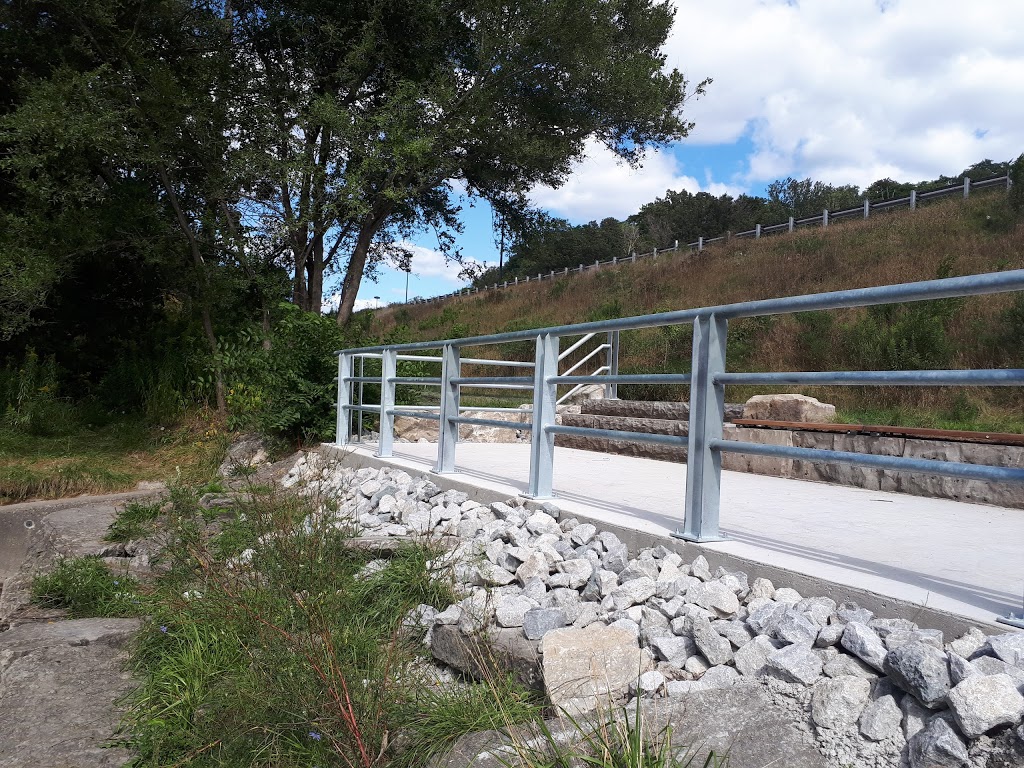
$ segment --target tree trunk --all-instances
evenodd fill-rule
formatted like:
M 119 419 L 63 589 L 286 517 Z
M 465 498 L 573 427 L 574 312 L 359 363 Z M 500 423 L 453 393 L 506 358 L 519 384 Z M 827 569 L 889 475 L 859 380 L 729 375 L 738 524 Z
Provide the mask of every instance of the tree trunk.
M 345 327 L 350 321 L 353 313 L 356 296 L 358 292 L 373 236 L 377 233 L 377 227 L 367 224 L 361 228 L 351 257 L 350 257 L 343 284 L 337 319 L 338 326 Z
M 218 344 L 208 306 L 204 303 L 201 308 L 201 318 L 205 334 L 209 343 L 214 364 L 215 390 L 216 409 L 219 415 L 224 416 L 227 411 L 223 371 L 217 356 L 218 350 Z
M 324 233 L 319 225 L 315 232 L 312 252 L 308 261 L 307 299 L 308 303 L 307 311 L 318 314 L 322 313 L 324 256 Z

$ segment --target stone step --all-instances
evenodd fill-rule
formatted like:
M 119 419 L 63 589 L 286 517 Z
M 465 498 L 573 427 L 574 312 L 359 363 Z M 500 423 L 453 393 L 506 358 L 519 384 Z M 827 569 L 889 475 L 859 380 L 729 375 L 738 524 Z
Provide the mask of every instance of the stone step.
M 582 437 L 558 434 L 555 445 L 590 451 L 681 462 L 686 460 L 687 448 L 597 437 Z M 684 436 L 688 434 L 688 421 L 678 420 L 590 414 L 573 414 L 567 413 L 562 415 L 562 425 L 569 426 L 635 432 Z

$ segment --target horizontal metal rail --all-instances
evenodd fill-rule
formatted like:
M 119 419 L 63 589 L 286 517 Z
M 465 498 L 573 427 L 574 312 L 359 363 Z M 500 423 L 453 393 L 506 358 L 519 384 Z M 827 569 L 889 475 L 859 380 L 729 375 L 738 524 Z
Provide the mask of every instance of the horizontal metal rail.
M 473 417 L 458 417 L 451 420 L 459 424 L 466 424 L 501 428 L 517 430 L 532 430 L 533 426 L 531 422 L 514 422 L 501 420 L 477 418 Z
M 532 388 L 534 379 L 525 377 L 453 377 L 450 381 L 451 384 L 462 386 L 477 387 L 512 386 L 521 386 L 527 388 Z
M 885 304 L 931 300 L 1024 290 L 1024 269 L 951 278 L 754 301 L 577 324 L 448 340 L 415 342 L 391 346 L 384 345 L 340 351 L 336 354 L 358 354 L 366 352 L 381 352 L 386 349 L 407 350 L 435 349 L 450 346 L 457 348 L 531 340 L 539 335 L 562 336 L 601 331 L 630 330 L 661 326 L 688 324 L 700 317 L 714 316 L 720 320 L 821 310 L 863 307 Z
M 730 373 L 719 373 L 713 378 L 716 384 L 743 385 L 759 384 L 770 385 L 804 384 L 809 385 L 852 385 L 921 386 L 1024 386 L 1024 369 L 985 369 L 979 370 L 858 371 L 824 372 Z
M 544 428 L 545 432 L 557 435 L 560 434 L 583 437 L 597 437 L 601 438 L 682 447 L 686 447 L 688 438 L 684 435 L 668 435 L 604 429 L 558 425 L 549 425 Z
M 621 375 L 580 376 L 553 376 L 546 379 L 546 383 L 565 384 L 602 384 L 606 383 L 625 384 L 669 384 L 688 383 L 691 379 L 691 374 L 623 374 Z
M 443 380 L 439 377 L 398 377 L 388 377 L 386 381 L 390 384 L 402 384 L 424 386 L 439 386 Z M 373 380 L 377 383 L 381 382 L 379 377 Z
M 432 420 L 437 422 L 440 418 L 439 414 L 429 412 L 417 411 L 412 411 L 396 409 L 389 409 L 387 412 L 390 416 Z
M 918 459 L 901 457 L 751 443 L 719 439 L 710 441 L 710 449 L 717 451 L 784 458 L 819 463 L 844 464 L 905 472 L 912 472 L 966 479 L 1011 483 L 1024 483 L 1024 469 L 925 459 Z
M 371 406 L 359 405 L 345 405 L 341 407 L 346 411 L 366 412 L 379 413 L 381 409 L 380 405 Z

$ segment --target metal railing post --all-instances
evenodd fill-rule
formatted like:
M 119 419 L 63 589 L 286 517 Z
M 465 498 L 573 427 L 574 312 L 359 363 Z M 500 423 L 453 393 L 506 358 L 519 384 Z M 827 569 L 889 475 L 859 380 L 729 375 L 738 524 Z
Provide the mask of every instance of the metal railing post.
M 761 235 L 761 224 L 756 224 L 755 227 L 755 236 L 754 234 L 755 239 L 759 239 Z
M 382 352 L 381 367 L 381 391 L 380 402 L 379 439 L 377 456 L 382 458 L 391 457 L 392 453 L 394 429 L 394 415 L 396 384 L 393 380 L 397 375 L 397 351 L 393 349 L 386 349 Z
M 788 220 L 788 232 L 791 233 L 794 231 L 795 226 L 794 217 L 790 216 Z
M 824 228 L 828 226 L 829 220 L 829 213 L 828 209 L 824 209 L 822 216 L 822 227 Z
M 442 374 L 438 450 L 438 456 L 435 473 L 453 473 L 455 469 L 455 453 L 459 424 L 453 420 L 459 418 L 460 386 L 451 381 L 460 376 L 460 348 L 451 344 L 445 344 L 442 350 Z
M 863 206 L 863 218 L 868 219 L 870 215 L 870 200 L 865 198 Z
M 363 432 L 364 426 L 363 422 L 362 411 L 356 411 L 357 417 L 357 442 L 363 443 Z M 357 405 L 363 406 L 365 402 L 364 395 L 364 382 L 360 381 L 358 384 L 358 397 L 356 400 Z M 359 355 L 359 371 L 358 375 L 361 380 L 365 375 L 365 357 Z
M 967 199 L 969 196 L 971 184 L 971 178 L 965 176 L 963 184 L 963 198 Z
M 607 364 L 609 377 L 618 375 L 619 361 L 619 331 L 609 331 L 608 336 Z M 606 399 L 618 399 L 617 390 L 617 383 L 610 383 L 605 385 L 605 395 Z
M 915 210 L 917 201 L 917 194 L 916 190 L 911 190 L 909 198 L 910 196 L 909 206 L 911 210 Z
M 546 429 L 556 423 L 557 382 L 548 383 L 547 379 L 558 376 L 559 337 L 548 334 L 537 336 L 534 371 L 533 424 L 531 432 L 530 471 L 527 496 L 537 499 L 551 498 L 553 494 L 552 488 L 555 435 Z
M 704 240 L 703 236 L 699 236 L 698 238 L 697 245 L 697 250 L 698 252 L 702 252 L 704 248 Z
M 336 444 L 341 446 L 349 444 L 350 420 L 351 413 L 347 407 L 351 405 L 350 388 L 350 382 L 346 381 L 352 374 L 352 356 L 347 354 L 340 354 L 338 358 L 338 385 L 337 408 L 336 437 Z
M 713 315 L 700 317 L 694 321 L 687 460 L 685 514 L 683 527 L 672 535 L 694 542 L 718 541 L 724 538 L 719 531 L 719 511 L 721 483 L 721 453 L 710 448 L 713 440 L 721 440 L 723 431 L 725 386 L 715 382 L 716 375 L 725 371 L 727 320 Z

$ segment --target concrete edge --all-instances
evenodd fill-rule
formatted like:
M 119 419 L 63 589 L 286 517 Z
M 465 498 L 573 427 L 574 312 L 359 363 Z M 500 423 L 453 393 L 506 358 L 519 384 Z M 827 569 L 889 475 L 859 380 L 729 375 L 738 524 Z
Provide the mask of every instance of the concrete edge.
M 947 639 L 957 638 L 973 626 L 989 634 L 1000 634 L 1013 631 L 1008 625 L 979 621 L 947 611 L 932 608 L 860 588 L 841 584 L 824 579 L 710 549 L 702 545 L 674 538 L 641 532 L 576 513 L 571 513 L 578 521 L 593 524 L 600 530 L 612 532 L 626 544 L 632 557 L 641 549 L 662 545 L 690 561 L 700 555 L 705 557 L 713 570 L 718 567 L 745 572 L 751 580 L 760 577 L 769 579 L 776 585 L 790 587 L 807 596 L 827 596 L 839 603 L 853 601 L 881 616 L 907 619 L 925 627 L 942 630 Z M 464 492 L 473 500 L 483 504 L 507 500 L 509 496 L 498 491 L 480 487 L 455 475 L 430 473 L 423 473 L 442 490 L 456 490 Z M 330 455 L 339 455 L 351 468 L 396 468 L 409 471 L 396 462 L 330 444 L 322 444 L 315 450 Z M 541 503 L 526 500 L 527 508 L 539 508 Z M 559 501 L 555 499 L 550 502 L 557 507 Z

